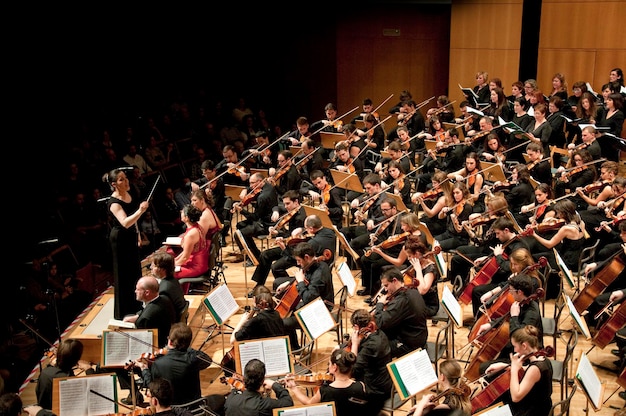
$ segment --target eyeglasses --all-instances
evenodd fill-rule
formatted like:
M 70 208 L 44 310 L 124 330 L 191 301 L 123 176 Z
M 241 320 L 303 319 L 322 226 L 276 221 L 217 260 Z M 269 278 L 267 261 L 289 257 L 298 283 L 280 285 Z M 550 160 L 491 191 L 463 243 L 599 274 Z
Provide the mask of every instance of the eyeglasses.
M 388 208 L 384 209 L 386 208 L 381 208 L 382 211 L 385 212 L 391 211 L 393 208 Z

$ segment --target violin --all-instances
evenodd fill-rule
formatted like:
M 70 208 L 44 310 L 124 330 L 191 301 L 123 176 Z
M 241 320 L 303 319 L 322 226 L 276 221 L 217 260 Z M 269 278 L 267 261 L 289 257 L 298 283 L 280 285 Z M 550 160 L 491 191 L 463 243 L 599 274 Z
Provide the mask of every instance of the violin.
M 142 353 L 136 361 L 145 361 L 151 363 L 155 361 L 158 357 L 168 354 L 168 348 L 161 348 L 154 352 L 146 353 Z M 125 369 L 128 370 L 132 369 L 135 365 L 135 361 L 131 361 L 124 366 Z
M 285 377 L 282 381 L 292 380 L 300 385 L 308 387 L 313 387 L 320 386 L 326 382 L 330 382 L 334 381 L 334 375 L 327 373 L 316 373 L 318 374 L 302 375 L 289 375 Z
M 486 213 L 488 214 L 482 214 L 482 215 L 471 220 L 469 220 L 469 224 L 471 227 L 475 227 L 487 224 L 493 221 L 499 217 L 499 215 L 495 214 L 490 214 Z
M 530 225 L 523 233 L 525 235 L 532 236 L 534 232 L 540 233 L 553 230 L 557 230 L 565 225 L 565 220 L 554 217 L 550 217 L 552 218 L 547 218 L 544 222 L 534 225 Z
M 568 178 L 575 174 L 579 173 L 589 168 L 591 166 L 589 165 L 584 165 L 582 166 L 576 167 L 563 172 L 561 172 L 559 180 L 562 180 L 562 178 Z
M 419 287 L 420 282 L 416 278 L 416 273 L 413 264 L 410 264 L 407 268 L 402 271 L 403 279 L 405 286 L 409 287 L 413 287 L 415 288 Z M 433 255 L 437 255 L 441 253 L 441 246 L 434 246 L 432 250 L 427 252 L 422 255 L 423 259 Z
M 530 162 L 527 164 L 527 168 L 529 171 L 535 168 L 541 162 L 549 160 L 549 158 L 544 158 Z
M 372 205 L 376 202 L 378 195 L 377 195 L 370 197 L 363 202 L 361 206 L 357 210 L 354 215 L 355 219 L 355 222 L 359 222 L 357 213 L 358 214 L 363 217 L 366 211 L 367 212 Z
M 583 188 L 583 192 L 588 194 L 589 193 L 601 190 L 602 189 L 606 186 L 612 185 L 610 181 L 599 181 L 591 184 L 589 184 L 584 187 Z
M 610 227 L 614 227 L 618 225 L 626 219 L 626 214 L 623 214 L 618 216 L 614 217 L 614 219 L 610 221 L 602 221 L 598 227 L 595 227 L 595 231 L 599 233 L 602 229 L 608 232 L 612 232 L 614 230 Z
M 423 200 L 432 199 L 433 199 L 437 198 L 443 194 L 443 190 L 439 187 L 428 190 L 418 197 Z
M 267 178 L 266 178 L 256 184 L 254 188 L 243 197 L 240 201 L 235 203 L 237 205 L 241 207 L 243 207 L 255 200 L 262 190 L 267 180 Z M 232 208 L 230 212 L 233 212 Z
M 287 237 L 283 240 L 289 248 L 296 245 L 302 242 L 306 242 L 307 241 L 311 238 L 315 236 L 315 234 L 307 233 L 299 235 Z
M 241 177 L 241 176 L 246 174 L 245 167 L 243 166 L 234 166 L 227 169 L 227 173 L 237 176 L 237 177 Z
M 403 233 L 390 236 L 386 240 L 379 244 L 374 246 L 381 249 L 387 249 L 395 246 L 404 242 L 411 233 L 412 232 L 403 232 Z M 365 256 L 368 257 L 372 254 L 372 249 L 370 249 L 365 251 Z
M 493 186 L 492 192 L 497 192 L 505 190 L 509 190 L 514 187 L 518 183 L 514 182 L 505 181 Z
M 233 373 L 233 376 L 229 377 L 225 376 L 221 376 L 220 378 L 220 382 L 224 384 L 230 385 L 233 388 L 239 391 L 244 391 L 245 389 L 245 385 L 243 381 L 243 377 L 237 373 Z
M 300 207 L 297 207 L 287 213 L 281 218 L 277 221 L 277 223 L 273 226 L 273 230 L 276 232 L 288 223 L 293 217 L 300 209 Z

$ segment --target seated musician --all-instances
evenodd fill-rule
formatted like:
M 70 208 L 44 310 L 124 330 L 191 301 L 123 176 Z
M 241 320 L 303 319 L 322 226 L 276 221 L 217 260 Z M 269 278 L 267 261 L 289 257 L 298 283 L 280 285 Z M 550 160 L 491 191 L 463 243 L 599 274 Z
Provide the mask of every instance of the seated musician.
M 458 136 L 458 132 L 456 128 L 450 128 L 445 133 L 445 142 L 441 143 L 437 143 L 435 150 L 429 150 L 423 162 L 423 167 L 416 176 L 417 182 L 416 189 L 419 193 L 423 193 L 427 191 L 429 183 L 437 172 L 442 172 L 446 173 L 456 171 L 464 167 L 466 150 L 471 149 L 460 142 Z M 439 180 L 440 183 L 444 181 Z
M 289 150 L 282 150 L 278 152 L 277 158 L 278 168 L 269 168 L 269 174 L 270 182 L 275 186 L 278 197 L 282 196 L 286 191 L 299 189 L 302 181 L 302 179 L 298 170 L 294 163 L 292 163 L 292 152 Z
M 342 189 L 330 184 L 322 170 L 313 170 L 309 178 L 314 188 L 303 186 L 300 190 L 300 194 L 306 196 L 310 197 L 313 202 L 319 202 L 317 208 L 325 210 L 334 225 L 340 228 L 342 227 L 344 214 L 342 203 Z
M 576 146 L 573 142 L 567 145 L 570 161 L 574 151 L 578 149 L 584 149 L 588 151 L 591 155 L 593 160 L 599 160 L 602 156 L 602 149 L 599 143 L 596 138 L 597 131 L 594 126 L 589 125 L 583 128 L 581 138 L 583 142 Z
M 285 240 L 291 237 L 295 239 L 300 238 L 303 229 L 306 216 L 306 212 L 300 204 L 300 196 L 297 190 L 289 190 L 282 195 L 283 204 L 273 208 L 273 212 L 271 218 L 274 222 L 274 225 L 268 228 L 269 235 L 276 238 L 276 246 L 268 248 L 262 252 L 258 258 L 259 263 L 256 268 L 252 277 L 252 281 L 256 282 L 256 286 L 248 293 L 248 297 L 251 298 L 257 286 L 264 286 L 271 269 L 279 270 L 283 271 L 285 276 L 287 269 L 296 265 L 295 260 L 291 255 L 291 249 Z M 280 277 L 275 274 L 274 278 Z
M 298 146 L 302 144 L 305 140 L 310 138 L 315 141 L 316 147 L 320 145 L 319 135 L 315 134 L 315 138 L 310 130 L 310 126 L 309 122 L 307 118 L 303 116 L 297 118 L 296 125 L 297 129 L 289 134 L 288 140 L 292 146 Z
M 492 262 L 491 266 L 497 265 L 497 267 L 489 267 L 491 276 L 484 276 L 485 271 L 482 269 L 475 275 L 474 280 L 478 277 L 488 282 L 480 285 L 480 282 L 468 283 L 474 287 L 471 288 L 471 299 L 474 317 L 476 317 L 479 311 L 482 296 L 509 278 L 511 271 L 509 258 L 512 252 L 519 248 L 524 248 L 528 250 L 528 244 L 516 234 L 513 223 L 508 217 L 500 217 L 494 221 L 492 225 L 495 235 L 499 242 L 494 248 L 491 256 L 483 256 L 478 258 L 473 262 L 476 267 L 484 267 Z
M 459 416 L 471 414 L 472 408 L 468 392 L 472 390 L 465 384 L 465 380 L 463 376 L 463 369 L 457 360 L 451 359 L 447 359 L 439 363 L 438 391 L 451 393 L 446 395 L 444 400 L 440 403 L 432 400 L 436 395 L 431 393 L 425 394 L 420 401 L 409 410 L 409 414 L 416 416 L 424 416 L 430 414 L 432 410 L 458 410 Z M 460 390 L 451 392 L 451 389 Z M 456 415 L 458 413 L 449 413 Z
M 266 378 L 266 367 L 264 362 L 255 358 L 247 362 L 244 369 L 244 389 L 240 391 L 234 391 L 228 395 L 225 404 L 225 416 L 271 416 L 273 413 L 273 409 L 293 406 L 294 402 L 287 389 L 282 385 L 274 380 Z M 274 392 L 275 398 L 263 393 L 269 390 Z
M 405 172 L 411 172 L 411 160 L 407 152 L 403 151 L 403 145 L 398 141 L 391 141 L 385 150 L 389 153 L 389 157 L 384 157 L 374 166 L 374 171 L 383 177 L 384 173 L 384 167 L 387 166 L 390 161 L 394 160 L 400 162 Z M 410 140 L 406 128 L 401 128 L 399 131 L 400 136 L 405 138 L 405 140 Z
M 594 317 L 606 307 L 613 295 L 614 292 L 626 286 L 626 267 L 620 267 L 626 260 L 626 221 L 619 224 L 620 235 L 622 243 L 612 245 L 613 253 L 608 257 L 600 257 L 600 261 L 589 263 L 584 270 L 586 276 L 593 271 L 594 278 L 587 284 L 580 296 L 591 296 L 593 299 L 585 311 L 578 311 L 586 320 L 588 326 L 592 328 L 599 328 L 608 316 L 604 314 L 598 319 Z M 599 273 L 603 273 L 602 280 L 594 280 Z M 594 292 L 588 294 L 588 291 Z
M 503 217 L 507 213 L 508 205 L 505 198 L 501 195 L 490 197 L 487 201 L 487 210 L 481 214 L 472 214 L 469 219 L 465 221 L 461 224 L 466 230 L 470 239 L 470 243 L 456 247 L 456 251 L 450 260 L 449 267 L 449 276 L 455 277 L 455 282 L 460 281 L 466 284 L 471 267 L 475 264 L 469 263 L 482 256 L 491 254 L 490 247 L 494 247 L 498 241 L 493 228 L 493 224 L 497 218 Z
M 416 289 L 405 287 L 402 272 L 394 266 L 389 265 L 382 268 L 381 283 L 385 290 L 377 297 L 373 313 L 377 327 L 386 334 L 390 342 L 392 358 L 400 357 L 419 348 L 425 348 L 428 335 L 425 301 Z
M 366 400 L 367 399 L 366 386 L 363 382 L 354 380 L 351 376 L 353 367 L 356 363 L 357 357 L 353 352 L 342 349 L 337 349 L 332 352 L 328 363 L 328 373 L 333 376 L 334 381 L 322 384 L 312 396 L 308 396 L 306 393 L 299 389 L 296 381 L 292 378 L 287 378 L 287 386 L 299 402 L 303 404 L 308 405 L 324 402 L 335 402 L 336 415 L 353 415 L 360 414 L 366 416 L 374 416 Z
M 243 201 L 249 192 L 252 196 L 255 192 L 258 192 L 252 201 L 254 208 L 252 211 L 244 210 L 240 201 L 233 204 L 233 210 L 241 213 L 246 218 L 239 221 L 236 226 L 241 232 L 250 251 L 249 254 L 254 256 L 258 259 L 260 255 L 260 251 L 256 244 L 254 237 L 262 234 L 268 234 L 269 228 L 275 223 L 270 219 L 273 213 L 273 209 L 278 203 L 278 196 L 275 188 L 269 181 L 265 180 L 261 173 L 255 173 L 250 176 L 250 189 L 244 190 Z M 243 243 L 235 239 L 240 249 L 243 250 Z M 250 267 L 253 262 L 249 262 Z
M 352 158 L 350 154 L 348 146 L 344 142 L 340 142 L 335 145 L 335 153 L 329 168 L 331 170 L 338 170 L 345 173 L 354 174 L 363 182 L 365 175 L 363 161 L 359 158 Z M 359 192 L 351 190 L 347 190 L 346 197 L 347 200 L 352 200 L 362 195 Z
M 404 171 L 400 162 L 396 161 L 390 161 L 387 167 L 387 174 L 383 180 L 385 185 L 383 185 L 387 192 L 399 196 L 402 200 L 404 204 L 409 210 L 413 211 L 413 203 L 411 199 L 411 194 L 412 184 L 408 176 L 411 172 Z
M 569 193 L 575 193 L 571 196 L 571 200 L 575 202 L 578 210 L 583 210 L 587 209 L 588 205 L 580 196 L 576 194 L 575 189 L 582 188 L 595 182 L 597 178 L 597 174 L 595 165 L 591 164 L 594 160 L 589 152 L 585 149 L 574 150 L 572 157 L 575 166 L 567 170 L 561 166 L 557 171 L 557 177 L 554 186 L 555 197 L 559 198 Z
M 503 169 L 505 171 L 507 170 L 507 166 L 505 165 L 506 157 L 506 147 L 502 143 L 498 135 L 493 133 L 488 135 L 485 139 L 483 144 L 478 153 L 481 160 L 486 161 L 492 163 L 498 163 Z
M 223 146 L 222 152 L 223 158 L 215 167 L 218 176 L 220 176 L 225 184 L 241 186 L 245 186 L 250 176 L 245 170 L 245 167 L 241 165 L 241 161 L 239 160 L 239 156 L 234 146 L 230 145 Z
M 479 146 L 480 142 L 483 138 L 488 136 L 493 129 L 493 119 L 489 116 L 481 116 L 478 122 L 479 130 L 470 130 L 465 133 L 466 140 L 471 141 L 473 150 L 474 151 L 478 150 L 476 146 Z
M 159 283 L 159 295 L 167 297 L 171 302 L 174 307 L 176 313 L 175 322 L 180 321 L 183 310 L 187 305 L 187 301 L 184 296 L 183 290 L 179 282 L 174 276 L 175 269 L 174 258 L 172 255 L 166 252 L 157 252 L 151 256 L 150 271 Z
M 305 241 L 313 247 L 316 257 L 324 256 L 324 261 L 330 266 L 333 262 L 337 236 L 333 229 L 323 226 L 321 219 L 315 214 L 305 217 L 303 228 L 295 230 L 296 235 L 301 236 L 301 238 L 294 238 L 283 252 L 285 256 L 287 252 L 296 266 L 293 254 L 293 248 L 300 242 Z M 278 287 L 286 282 L 294 280 L 287 273 L 287 268 L 282 268 L 280 263 L 274 262 L 271 267 L 272 273 L 274 277 L 273 288 L 276 291 Z M 330 257 L 326 256 L 330 253 Z
M 504 403 L 509 404 L 510 409 L 513 416 L 530 415 L 549 415 L 552 405 L 552 383 L 553 371 L 551 362 L 541 351 L 542 332 L 531 324 L 524 327 L 512 332 L 511 341 L 515 351 L 509 354 L 510 364 L 500 363 L 495 365 L 489 372 L 491 374 L 510 366 L 510 379 L 508 389 L 499 397 Z
M 353 217 L 358 224 L 363 221 L 364 225 L 351 225 L 341 228 L 341 232 L 346 238 L 352 248 L 360 255 L 364 254 L 365 249 L 370 243 L 370 234 L 374 229 L 375 225 L 385 218 L 381 208 L 382 198 L 379 197 L 382 192 L 381 183 L 381 179 L 379 175 L 373 173 L 366 176 L 363 181 L 363 186 L 366 192 L 359 197 L 351 200 L 351 209 L 355 210 Z
M 264 286 L 258 286 L 254 291 L 254 309 L 245 311 L 230 337 L 230 344 L 233 345 L 235 341 L 241 341 L 288 335 L 284 327 L 283 319 L 275 309 L 276 304 L 269 289 Z M 235 373 L 235 363 L 232 350 L 224 356 L 221 366 L 225 373 L 231 372 L 227 377 Z
M 295 274 L 295 279 L 285 282 L 277 288 L 276 292 L 279 297 L 282 294 L 284 298 L 286 293 L 289 293 L 290 286 L 294 284 L 298 294 L 299 302 L 294 305 L 284 305 L 284 299 L 283 298 L 278 306 L 294 311 L 311 302 L 319 297 L 326 302 L 329 310 L 333 309 L 334 301 L 334 296 L 333 281 L 331 271 L 326 261 L 319 261 L 314 248 L 309 242 L 304 242 L 298 244 L 294 249 L 293 254 L 299 267 Z M 300 328 L 300 324 L 296 316 L 292 315 L 284 318 L 283 320 L 285 328 L 289 336 L 292 351 L 300 348 L 296 333 L 296 329 Z
M 504 321 L 508 320 L 509 324 L 508 333 L 503 335 L 508 338 L 519 329 L 529 325 L 533 326 L 537 329 L 539 337 L 539 346 L 543 347 L 543 340 L 542 317 L 539 303 L 537 300 L 536 279 L 521 273 L 514 276 L 509 279 L 509 292 L 512 296 L 513 301 L 510 305 L 509 313 L 504 315 L 490 322 L 486 322 L 479 327 L 477 333 L 478 337 L 485 339 L 490 331 L 497 331 L 501 326 Z M 484 362 L 480 364 L 480 374 L 487 374 L 492 373 L 498 369 L 503 367 L 501 363 L 509 363 L 510 359 L 509 354 L 513 352 L 514 347 L 509 338 L 509 342 L 503 347 L 498 356 Z
M 383 214 L 383 219 L 375 225 L 376 228 L 374 232 L 369 234 L 370 242 L 370 247 L 376 247 L 383 246 L 386 253 L 396 257 L 400 253 L 402 245 L 408 233 L 404 234 L 400 216 L 402 212 L 398 213 L 396 200 L 388 197 L 382 196 L 381 198 L 380 208 Z M 356 292 L 360 296 L 370 296 L 374 294 L 378 291 L 377 281 L 373 280 L 383 265 L 389 263 L 379 255 L 368 250 L 360 257 L 361 267 L 361 280 L 364 288 Z
M 367 393 L 368 407 L 373 415 L 378 415 L 388 397 L 393 384 L 392 380 L 386 366 L 391 360 L 391 348 L 386 334 L 377 328 L 373 317 L 367 309 L 358 309 L 351 314 L 352 330 L 349 334 L 349 338 L 346 348 L 357 355 L 357 360 L 352 370 L 352 376 L 355 380 L 363 382 L 367 387 Z
M 423 212 L 419 219 L 430 231 L 432 235 L 438 235 L 444 232 L 446 228 L 446 221 L 437 217 L 443 207 L 448 205 L 452 199 L 452 183 L 446 177 L 446 173 L 442 171 L 438 171 L 432 175 L 431 182 L 431 189 L 424 192 L 416 192 L 411 196 L 412 200 L 419 208 Z
M 305 139 L 301 146 L 301 154 L 294 156 L 297 167 L 303 180 L 307 180 L 314 171 L 318 170 L 324 172 L 324 174 L 328 174 L 328 169 L 325 168 L 325 161 L 321 151 L 321 148 L 316 146 L 316 143 L 311 139 Z M 306 161 L 302 160 L 306 159 Z
M 553 218 L 555 214 L 552 203 L 553 195 L 553 190 L 551 186 L 544 183 L 539 183 L 534 191 L 535 201 L 527 205 L 523 205 L 518 213 L 513 213 L 516 220 L 521 227 L 526 227 L 526 225 L 536 225 L 549 218 Z
M 442 208 L 438 215 L 439 219 L 447 218 L 446 231 L 434 237 L 439 243 L 443 251 L 450 251 L 459 246 L 467 244 L 469 240 L 467 232 L 462 226 L 462 222 L 468 219 L 472 212 L 472 198 L 464 182 L 456 182 L 453 187 L 452 194 L 453 198 L 450 204 Z
M 595 239 L 600 239 L 604 242 L 608 242 L 606 233 L 595 230 L 605 221 L 613 217 L 606 215 L 619 212 L 619 202 L 620 198 L 626 191 L 626 178 L 621 176 L 614 176 L 611 172 L 615 170 L 614 162 L 604 162 L 601 166 L 601 177 L 603 182 L 599 183 L 601 190 L 594 198 L 590 198 L 581 188 L 577 189 L 577 193 L 591 206 L 586 210 L 580 211 L 581 218 L 587 225 L 587 230 L 590 236 Z M 607 167 L 606 164 L 612 164 Z
M 551 166 L 548 158 L 544 158 L 544 149 L 542 145 L 543 144 L 531 142 L 526 147 L 526 152 L 530 158 L 530 161 L 527 165 L 530 175 L 536 181 L 540 183 L 552 183 L 552 179 Z
M 255 138 L 256 144 L 248 149 L 244 150 L 241 155 L 242 158 L 247 159 L 245 164 L 248 168 L 263 169 L 268 169 L 277 166 L 277 149 L 275 149 L 270 146 L 269 133 L 263 130 L 256 131 Z
M 455 116 L 454 108 L 448 96 L 444 95 L 439 95 L 436 100 L 436 107 L 427 110 L 427 121 L 429 125 L 432 121 L 432 117 L 437 116 L 441 122 L 446 122 L 450 123 L 454 122 Z
M 480 160 L 476 152 L 471 152 L 466 155 L 464 167 L 456 171 L 448 173 L 447 177 L 458 182 L 465 181 L 466 184 L 472 199 L 473 213 L 481 213 L 485 208 L 484 198 L 485 200 L 485 193 L 483 190 L 484 178 L 481 172 L 482 168 L 480 164 Z
M 534 189 L 530 182 L 530 172 L 525 164 L 515 164 L 511 171 L 511 179 L 505 182 L 497 181 L 493 184 L 492 192 L 497 192 L 502 191 L 507 201 L 510 212 L 517 213 L 521 211 L 522 206 L 527 205 L 533 202 Z
M 403 268 L 403 277 L 405 286 L 417 289 L 424 299 L 426 310 L 426 317 L 429 318 L 433 316 L 438 312 L 440 304 L 437 288 L 437 282 L 440 276 L 439 271 L 433 259 L 434 251 L 429 252 L 422 234 L 418 235 L 413 234 L 408 236 L 397 258 L 393 258 L 378 248 L 373 248 L 372 251 L 379 254 L 392 265 L 397 267 L 401 267 L 409 263 L 409 267 Z M 404 217 L 411 217 L 416 214 L 409 214 Z

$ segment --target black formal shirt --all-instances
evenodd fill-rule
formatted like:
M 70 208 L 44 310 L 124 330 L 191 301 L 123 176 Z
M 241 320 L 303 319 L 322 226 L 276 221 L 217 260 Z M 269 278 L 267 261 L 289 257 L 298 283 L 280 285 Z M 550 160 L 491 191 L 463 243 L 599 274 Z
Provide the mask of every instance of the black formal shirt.
M 227 396 L 225 404 L 225 416 L 272 416 L 274 408 L 290 407 L 294 405 L 293 400 L 289 394 L 288 390 L 276 382 L 272 385 L 272 389 L 276 395 L 276 399 L 263 396 L 259 392 L 246 390 L 242 391 L 234 391 Z
M 392 298 L 386 305 L 380 302 L 376 304 L 374 316 L 377 325 L 379 329 L 385 332 L 389 340 L 396 340 L 413 349 L 424 348 L 428 337 L 427 321 L 425 311 L 426 307 L 423 299 L 420 293 L 415 289 L 407 289 L 403 287 L 393 294 Z

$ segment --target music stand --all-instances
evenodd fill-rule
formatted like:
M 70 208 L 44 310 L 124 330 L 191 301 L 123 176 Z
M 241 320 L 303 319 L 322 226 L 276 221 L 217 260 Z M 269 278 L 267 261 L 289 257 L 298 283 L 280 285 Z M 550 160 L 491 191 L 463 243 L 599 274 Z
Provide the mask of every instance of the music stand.
M 437 142 L 436 140 L 426 140 L 428 139 L 424 140 L 426 150 L 429 151 L 435 151 Z
M 343 246 L 344 250 L 348 252 L 356 263 L 360 258 L 361 257 L 350 245 L 343 233 L 342 234 L 334 224 L 332 227 L 334 231 L 341 246 Z
M 501 165 L 497 163 L 488 162 L 484 161 L 481 161 L 481 166 L 483 171 L 482 174 L 485 180 L 493 183 L 498 181 L 502 182 L 506 182 L 506 176 Z
M 330 170 L 335 186 L 340 188 L 362 193 L 365 191 L 358 176 L 356 173 L 349 173 L 340 171 L 338 170 L 332 169 Z
M 265 178 L 267 178 L 269 175 L 268 169 L 262 169 L 254 168 L 250 168 L 250 173 L 251 175 L 256 173 L 260 174 Z
M 392 199 L 396 201 L 397 209 L 398 212 L 410 212 L 409 210 L 404 203 L 401 197 L 393 193 L 387 192 L 385 192 L 386 198 Z
M 462 142 L 465 140 L 465 136 L 462 128 L 458 125 L 453 123 L 443 122 L 442 125 L 445 130 L 449 130 L 451 128 L 455 128 L 456 130 L 458 139 Z
M 318 208 L 307 205 L 302 205 L 304 208 L 307 216 L 314 215 L 315 215 L 321 219 L 323 227 L 332 228 L 333 224 L 330 218 L 326 212 L 326 211 Z
M 244 279 L 246 291 L 248 291 L 247 266 L 245 268 L 246 261 L 248 257 L 256 267 L 260 264 L 256 257 L 251 251 L 241 231 L 238 228 L 235 232 L 234 237 L 239 243 L 240 248 L 243 255 L 244 275 Z M 246 302 L 248 298 L 246 294 Z
M 343 141 L 347 139 L 343 133 L 320 132 L 321 143 L 323 148 L 328 149 L 334 149 L 336 144 L 341 141 Z
M 301 145 L 297 146 L 290 145 L 289 150 L 291 151 L 292 155 L 295 155 L 300 152 L 302 148 Z
M 225 345 L 224 334 L 230 335 L 235 328 L 225 323 L 229 319 L 237 312 L 240 308 L 226 284 L 222 284 L 217 286 L 204 297 L 203 304 L 213 319 L 215 323 L 206 328 L 209 333 L 199 348 L 200 351 L 208 341 L 221 334 L 222 342 L 222 350 L 225 355 Z M 228 327 L 232 332 L 225 332 L 223 327 Z
M 241 191 L 247 188 L 245 186 L 241 186 L 225 184 L 225 193 L 226 197 L 230 197 L 234 203 L 241 200 L 240 195 Z

